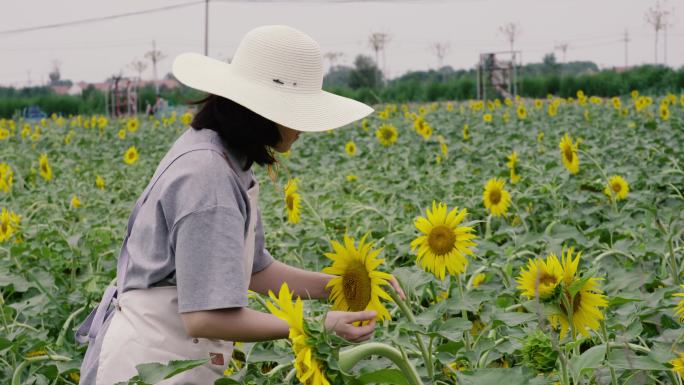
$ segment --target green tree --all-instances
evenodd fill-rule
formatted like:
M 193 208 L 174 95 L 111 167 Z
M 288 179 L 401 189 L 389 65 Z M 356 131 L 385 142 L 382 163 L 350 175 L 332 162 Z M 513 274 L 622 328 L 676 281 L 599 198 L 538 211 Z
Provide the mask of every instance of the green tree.
M 349 73 L 349 87 L 353 89 L 358 89 L 364 87 L 373 89 L 378 88 L 382 80 L 382 74 L 374 61 L 368 56 L 362 55 L 358 55 L 355 60 L 354 63 L 355 68 Z

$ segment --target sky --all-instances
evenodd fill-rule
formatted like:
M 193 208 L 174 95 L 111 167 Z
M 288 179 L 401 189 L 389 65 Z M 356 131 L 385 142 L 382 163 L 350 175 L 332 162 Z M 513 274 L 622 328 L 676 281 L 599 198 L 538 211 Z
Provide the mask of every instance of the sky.
M 592 60 L 602 68 L 625 65 L 624 33 L 629 31 L 628 65 L 654 63 L 654 30 L 645 20 L 644 13 L 655 4 L 655 0 L 439 0 L 413 1 L 321 1 L 249 0 L 241 1 L 209 0 L 209 56 L 225 60 L 231 58 L 243 36 L 252 28 L 269 24 L 286 24 L 303 31 L 319 43 L 322 53 L 339 52 L 343 54 L 337 64 L 351 65 L 358 53 L 375 57 L 367 39 L 373 32 L 384 32 L 390 36 L 386 45 L 384 69 L 387 77 L 393 78 L 412 70 L 437 69 L 438 60 L 431 46 L 437 43 L 450 44 L 443 64 L 457 68 L 472 68 L 482 52 L 509 50 L 509 44 L 498 27 L 509 22 L 518 23 L 521 32 L 513 48 L 522 51 L 522 63 L 537 62 L 561 43 L 568 43 L 565 61 Z M 15 1 L 0 1 L 0 85 L 16 87 L 45 84 L 56 60 L 59 64 L 63 78 L 75 81 L 100 82 L 114 74 L 137 75 L 130 65 L 135 59 L 144 60 L 144 53 L 152 49 L 152 40 L 165 56 L 158 64 L 158 73 L 162 76 L 170 71 L 174 56 L 187 51 L 204 53 L 204 7 L 202 2 L 182 8 L 77 25 L 18 33 L 6 33 L 12 30 L 139 11 L 179 4 L 198 2 L 194 0 L 27 0 Z M 673 11 L 667 35 L 667 65 L 678 68 L 684 64 L 684 0 L 667 0 L 666 7 Z M 657 61 L 664 63 L 664 38 L 661 30 Z M 153 79 L 152 69 L 150 64 L 142 75 L 143 79 Z M 562 51 L 555 50 L 558 60 L 563 61 Z M 325 70 L 331 63 L 324 59 Z

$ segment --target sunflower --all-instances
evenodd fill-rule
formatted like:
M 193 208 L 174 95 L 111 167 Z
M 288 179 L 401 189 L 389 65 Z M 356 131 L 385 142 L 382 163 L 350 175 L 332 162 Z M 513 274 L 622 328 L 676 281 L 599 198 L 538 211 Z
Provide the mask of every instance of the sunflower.
M 124 129 L 120 129 L 118 132 L 118 138 L 122 140 L 125 139 L 126 135 L 126 130 Z
M 524 267 L 520 274 L 516 279 L 519 285 L 518 288 L 522 291 L 522 295 L 530 299 L 536 298 L 538 294 L 540 299 L 546 299 L 554 295 L 559 285 L 563 279 L 563 269 L 556 255 L 551 253 L 544 261 L 538 258 L 528 260 L 527 270 Z
M 189 111 L 181 115 L 180 121 L 185 125 L 189 125 L 192 122 L 193 118 L 193 114 Z
M 492 115 L 489 113 L 487 113 L 483 115 L 483 121 L 487 123 L 491 123 L 493 119 Z
M 105 187 L 105 182 L 102 176 L 98 175 L 97 174 L 95 183 L 97 188 L 100 189 L 104 189 Z
M 614 175 L 609 178 L 608 185 L 604 189 L 603 193 L 609 197 L 613 197 L 617 200 L 625 200 L 629 192 L 629 186 L 626 180 L 620 176 Z
M 552 326 L 556 329 L 560 324 L 560 339 L 564 338 L 570 325 L 568 319 L 570 315 L 566 303 L 572 307 L 571 319 L 572 318 L 574 337 L 580 332 L 584 337 L 589 335 L 587 329 L 596 330 L 600 327 L 600 321 L 605 318 L 600 308 L 608 306 L 608 302 L 602 290 L 598 288 L 598 283 L 599 279 L 592 277 L 585 280 L 575 295 L 572 297 L 566 289 L 563 294 L 565 301 L 561 301 L 559 309 L 560 311 L 550 316 L 549 320 Z
M 105 116 L 101 115 L 100 115 L 97 121 L 98 128 L 101 130 L 102 130 L 107 126 L 108 122 L 107 118 Z
M 414 127 L 415 131 L 421 135 L 424 139 L 424 140 L 428 140 L 431 137 L 432 133 L 432 129 L 430 125 L 426 122 L 422 116 L 419 116 L 414 122 Z
M 472 240 L 476 237 L 471 226 L 458 226 L 466 218 L 467 212 L 465 208 L 459 211 L 457 207 L 448 212 L 446 204 L 433 201 L 432 210 L 426 208 L 426 217 L 418 217 L 413 223 L 422 234 L 411 242 L 411 250 L 417 249 L 417 263 L 421 263 L 422 269 L 435 275 L 439 280 L 444 280 L 446 270 L 452 275 L 461 274 L 468 262 L 466 255 L 474 255 L 472 247 L 476 245 Z
M 352 141 L 350 141 L 345 144 L 345 150 L 348 155 L 352 156 L 356 155 L 357 151 L 357 149 L 356 144 Z
M 77 208 L 81 207 L 81 202 L 77 195 L 73 195 L 70 202 L 70 206 L 73 208 Z
M 298 223 L 300 219 L 300 195 L 297 191 L 298 184 L 299 180 L 297 178 L 293 179 L 290 179 L 285 186 L 284 195 L 285 202 L 288 215 L 288 221 L 294 224 Z
M 12 235 L 18 232 L 21 217 L 15 213 L 6 209 L 7 208 L 2 208 L 2 211 L 0 211 L 0 242 L 4 242 L 10 239 Z
M 136 118 L 129 118 L 127 122 L 127 130 L 132 133 L 136 132 L 138 130 L 139 126 L 139 120 Z
M 322 362 L 315 357 L 315 350 L 308 342 L 308 335 L 304 325 L 303 308 L 303 304 L 299 296 L 293 304 L 292 299 L 293 294 L 290 290 L 286 282 L 283 282 L 277 298 L 273 292 L 269 290 L 269 296 L 272 301 L 265 304 L 271 313 L 288 323 L 289 327 L 289 338 L 292 343 L 292 347 L 295 358 L 294 364 L 297 377 L 302 384 L 307 385 L 328 385 L 330 384 L 325 376 L 325 368 Z
M 521 120 L 522 120 L 526 119 L 527 115 L 527 112 L 525 107 L 523 103 L 519 104 L 516 110 L 518 118 Z
M 573 259 L 574 248 L 570 247 L 562 253 L 563 280 L 564 288 L 559 305 L 559 311 L 548 318 L 554 329 L 560 325 L 560 338 L 563 339 L 570 325 L 568 319 L 572 318 L 574 337 L 579 333 L 585 336 L 589 336 L 587 329 L 596 330 L 600 327 L 600 321 L 605 318 L 600 308 L 608 306 L 608 302 L 602 290 L 598 288 L 598 278 L 590 277 L 581 281 L 576 278 L 576 274 L 581 252 L 576 253 Z M 573 296 L 569 291 L 569 288 L 578 282 L 581 282 L 581 286 Z M 568 305 L 572 306 L 572 312 L 569 311 Z
M 518 152 L 514 151 L 508 156 L 507 168 L 508 167 L 510 171 L 510 176 L 511 184 L 515 184 L 519 182 L 520 178 L 520 177 L 517 173 L 517 159 L 518 161 L 517 153 Z
M 674 367 L 671 369 L 681 377 L 684 377 L 684 353 L 679 353 L 677 357 L 674 359 L 669 361 L 669 363 Z
M 571 137 L 566 133 L 562 139 L 559 145 L 562 160 L 563 164 L 568 171 L 572 174 L 578 173 L 579 169 L 579 159 L 577 153 L 578 147 L 577 149 L 578 143 L 573 144 Z
M 469 126 L 468 124 L 464 124 L 462 132 L 462 136 L 464 141 L 467 141 L 469 138 Z
M 135 163 L 138 159 L 138 154 L 137 150 L 135 146 L 132 146 L 128 148 L 124 154 L 124 155 L 123 159 L 126 164 L 131 165 Z
M 660 114 L 660 118 L 664 121 L 670 120 L 669 119 L 670 115 L 670 111 L 668 106 L 664 104 L 660 106 L 659 110 Z
M 492 215 L 497 216 L 506 215 L 511 200 L 510 195 L 504 188 L 505 182 L 503 179 L 497 178 L 492 178 L 486 183 L 483 195 L 483 201 L 486 208 L 490 211 Z
M 13 182 L 13 171 L 10 165 L 5 163 L 0 163 L 0 190 L 4 191 L 5 193 L 9 192 L 12 186 Z
M 48 181 L 52 179 L 52 169 L 48 161 L 47 155 L 48 154 L 44 153 L 40 155 L 39 162 L 40 175 L 47 181 Z
M 396 127 L 390 124 L 382 124 L 376 131 L 376 136 L 380 143 L 385 146 L 389 146 L 395 143 L 397 140 L 398 135 Z
M 675 314 L 677 316 L 680 321 L 684 323 L 684 299 L 681 299 L 677 305 L 675 309 L 676 309 Z M 674 294 L 675 297 L 684 297 L 684 292 L 682 292 Z M 682 288 L 684 288 L 684 285 L 681 285 Z
M 392 276 L 375 269 L 385 261 L 376 257 L 382 249 L 373 249 L 374 245 L 370 242 L 366 242 L 367 234 L 359 240 L 358 248 L 355 247 L 354 239 L 345 235 L 343 244 L 336 241 L 330 242 L 335 253 L 325 253 L 326 257 L 330 258 L 333 262 L 332 266 L 324 268 L 321 272 L 337 276 L 329 281 L 325 288 L 331 288 L 330 299 L 335 310 L 348 311 L 357 311 L 372 310 L 377 312 L 376 320 L 387 320 L 391 318 L 388 312 L 380 301 L 381 298 L 390 301 L 391 297 L 383 290 L 382 285 L 388 285 Z

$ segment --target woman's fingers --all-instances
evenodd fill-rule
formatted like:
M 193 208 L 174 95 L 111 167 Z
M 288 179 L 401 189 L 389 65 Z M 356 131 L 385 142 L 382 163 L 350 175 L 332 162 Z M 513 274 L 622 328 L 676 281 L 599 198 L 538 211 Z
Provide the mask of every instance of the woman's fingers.
M 346 323 L 344 330 L 346 336 L 345 338 L 351 341 L 358 341 L 369 338 L 367 336 L 373 334 L 376 326 L 375 315 L 375 311 L 367 311 L 365 312 L 351 312 L 347 314 Z M 354 326 L 353 323 L 358 321 L 369 321 L 368 324 L 361 326 Z
M 391 285 L 394 289 L 399 295 L 402 300 L 404 300 L 406 299 L 405 295 L 398 282 L 394 276 L 391 277 L 390 283 Z
M 357 312 L 347 312 L 345 321 L 349 323 L 360 321 L 367 321 L 372 319 L 374 320 L 377 314 L 375 311 L 361 311 Z

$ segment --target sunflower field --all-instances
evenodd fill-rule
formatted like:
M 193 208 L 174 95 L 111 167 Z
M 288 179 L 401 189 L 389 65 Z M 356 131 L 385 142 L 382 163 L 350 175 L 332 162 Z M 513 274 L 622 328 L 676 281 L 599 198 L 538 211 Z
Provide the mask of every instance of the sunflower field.
M 304 134 L 273 170 L 256 167 L 267 248 L 275 258 L 288 264 L 333 275 L 329 302 L 295 298 L 286 285 L 268 296 L 251 293 L 251 308 L 275 314 L 290 324 L 290 339 L 256 343 L 238 343 L 221 384 L 502 384 L 681 384 L 684 373 L 684 166 L 684 95 L 641 96 L 637 90 L 624 97 L 602 98 L 578 92 L 577 97 L 378 105 L 374 114 L 344 129 Z M 56 116 L 38 121 L 0 120 L 0 382 L 10 384 L 76 384 L 85 347 L 74 342 L 73 331 L 100 299 L 104 288 L 115 278 L 116 262 L 130 212 L 166 151 L 192 120 L 192 110 L 157 118 L 142 117 Z M 327 332 L 320 319 L 331 310 L 376 310 L 377 328 L 371 342 L 353 344 Z M 204 361 L 149 363 L 128 384 L 152 384 Z M 392 274 L 407 294 L 404 300 L 387 284 Z

